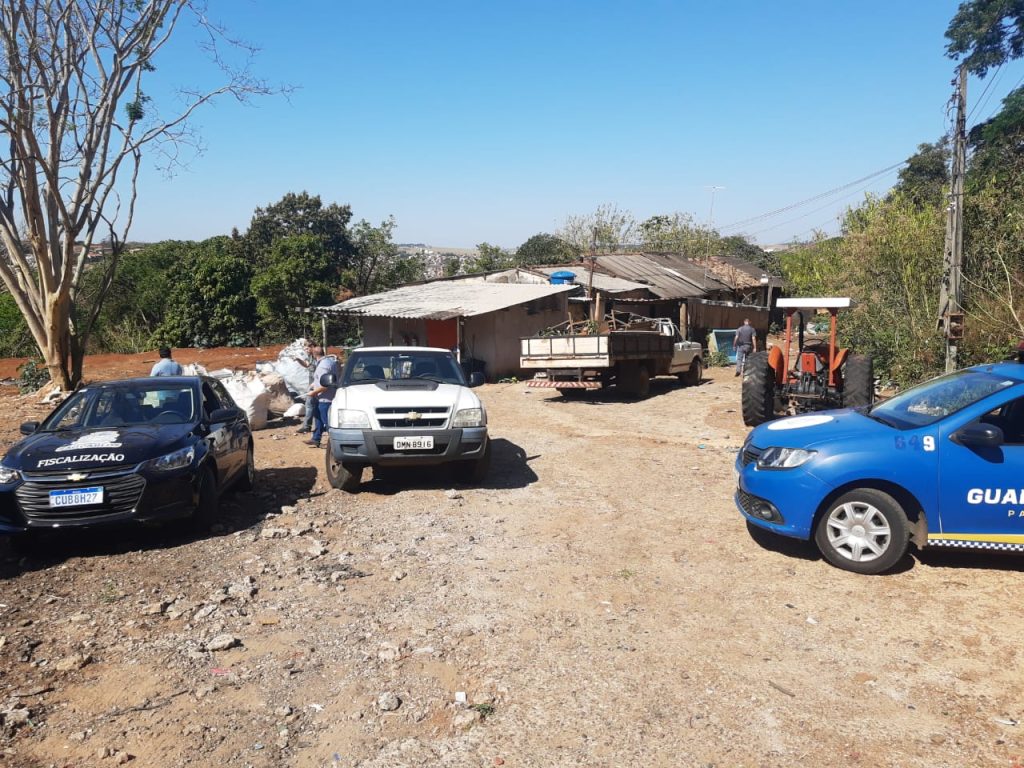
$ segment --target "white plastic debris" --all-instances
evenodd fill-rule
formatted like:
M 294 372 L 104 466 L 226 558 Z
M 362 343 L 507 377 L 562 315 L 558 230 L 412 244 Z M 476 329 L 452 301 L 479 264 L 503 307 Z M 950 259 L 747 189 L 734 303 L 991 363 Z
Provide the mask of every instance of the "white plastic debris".
M 466 704 L 468 700 L 466 692 L 462 691 L 457 691 L 455 694 L 455 702 L 461 704 Z

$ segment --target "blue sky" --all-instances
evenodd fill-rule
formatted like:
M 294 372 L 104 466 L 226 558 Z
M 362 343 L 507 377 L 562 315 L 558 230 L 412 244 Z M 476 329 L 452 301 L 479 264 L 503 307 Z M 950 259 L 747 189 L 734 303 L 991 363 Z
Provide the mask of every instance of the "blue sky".
M 483 241 L 514 249 L 534 233 L 554 231 L 570 215 L 586 214 L 609 202 L 641 219 L 678 210 L 708 222 L 715 185 L 713 223 L 726 234 L 743 233 L 765 245 L 806 237 L 816 228 L 835 233 L 840 212 L 868 192 L 883 192 L 896 181 L 896 170 L 812 204 L 738 228 L 727 226 L 818 195 L 905 160 L 921 142 L 935 140 L 948 130 L 947 109 L 954 63 L 944 56 L 944 32 L 959 3 L 951 0 L 834 2 L 739 0 L 730 3 L 590 0 L 471 2 L 221 0 L 211 10 L 236 35 L 262 48 L 252 67 L 260 77 L 296 88 L 290 96 L 261 97 L 249 106 L 223 100 L 198 112 L 193 122 L 205 149 L 170 179 L 146 162 L 132 239 L 198 239 L 246 228 L 255 209 L 301 189 L 352 207 L 354 218 L 378 223 L 391 214 L 397 220 L 396 241 L 469 248 Z M 209 85 L 215 73 L 197 50 L 191 26 L 183 26 L 160 58 L 150 90 L 157 108 L 169 112 L 171 85 Z M 1024 63 L 1018 62 L 969 85 L 971 123 L 991 116 L 1003 95 L 1024 78 Z

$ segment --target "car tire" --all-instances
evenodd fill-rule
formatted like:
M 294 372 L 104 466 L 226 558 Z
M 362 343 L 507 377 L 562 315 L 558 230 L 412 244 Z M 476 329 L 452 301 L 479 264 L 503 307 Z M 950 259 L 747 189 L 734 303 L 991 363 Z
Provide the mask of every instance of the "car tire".
M 744 363 L 741 396 L 741 407 L 744 424 L 753 427 L 774 419 L 775 381 L 775 372 L 769 363 L 768 351 L 749 353 Z
M 865 488 L 849 492 L 835 500 L 821 516 L 816 526 L 814 540 L 824 558 L 837 567 L 861 574 L 873 575 L 885 572 L 895 566 L 905 555 L 909 546 L 909 524 L 904 510 L 892 496 L 879 490 Z
M 457 466 L 456 473 L 457 479 L 461 482 L 469 484 L 474 483 L 479 483 L 485 480 L 490 468 L 491 458 L 491 445 L 489 439 L 483 453 L 478 459 L 462 462 Z
M 874 384 L 873 359 L 866 355 L 853 355 L 846 361 L 843 379 L 843 407 L 852 407 L 869 406 L 874 402 Z
M 358 491 L 361 485 L 364 468 L 363 466 L 346 463 L 334 459 L 330 446 L 328 446 L 326 452 L 325 467 L 328 480 L 332 487 L 350 493 L 354 493 Z
M 245 467 L 239 479 L 236 483 L 235 490 L 245 492 L 252 490 L 255 484 L 255 479 L 256 473 L 254 457 L 254 447 L 250 441 L 247 453 Z
M 692 362 L 690 368 L 686 371 L 680 374 L 679 377 L 683 385 L 688 386 L 697 386 L 702 382 L 703 369 L 703 365 L 700 358 L 695 358 Z
M 46 543 L 44 536 L 38 531 L 30 530 L 19 534 L 11 536 L 9 540 L 10 549 L 17 555 L 29 557 L 40 557 L 45 553 Z
M 219 501 L 216 477 L 209 466 L 203 466 L 200 470 L 198 485 L 198 498 L 196 507 L 189 521 L 191 529 L 196 532 L 207 532 L 215 521 L 219 510 Z

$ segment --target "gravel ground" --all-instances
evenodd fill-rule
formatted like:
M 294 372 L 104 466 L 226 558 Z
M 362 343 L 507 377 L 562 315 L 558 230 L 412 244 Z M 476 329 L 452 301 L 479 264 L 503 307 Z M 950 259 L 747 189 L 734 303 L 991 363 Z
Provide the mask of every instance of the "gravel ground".
M 630 403 L 606 394 L 570 400 L 516 383 L 483 386 L 494 442 L 493 472 L 479 488 L 457 485 L 442 471 L 397 472 L 369 480 L 357 496 L 330 490 L 322 477 L 323 452 L 301 445 L 290 423 L 257 432 L 258 483 L 255 492 L 224 497 L 222 530 L 197 541 L 162 531 L 94 535 L 55 542 L 45 559 L 19 559 L 0 541 L 0 766 L 420 766 L 1019 766 L 1024 701 L 1014 619 L 1006 608 L 1019 583 L 1021 560 L 1012 556 L 925 552 L 892 575 L 864 578 L 829 567 L 807 545 L 751 535 L 732 503 L 733 458 L 745 435 L 738 413 L 739 384 L 728 369 L 718 369 L 693 389 L 659 378 L 649 399 Z M 11 444 L 20 421 L 39 416 L 39 407 L 9 393 L 1 396 L 0 444 Z

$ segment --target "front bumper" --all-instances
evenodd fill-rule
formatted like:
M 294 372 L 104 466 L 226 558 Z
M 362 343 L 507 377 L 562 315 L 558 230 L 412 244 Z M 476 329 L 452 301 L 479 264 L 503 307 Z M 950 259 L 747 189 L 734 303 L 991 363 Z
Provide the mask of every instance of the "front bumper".
M 197 500 L 197 472 L 191 467 L 164 473 L 141 472 L 135 467 L 89 474 L 85 480 L 69 481 L 66 473 L 28 473 L 16 484 L 0 486 L 0 534 L 17 534 L 29 531 L 94 527 L 127 523 L 155 523 L 188 516 L 194 511 Z M 49 492 L 55 490 L 67 490 L 88 487 L 103 487 L 102 503 L 93 505 L 55 508 L 49 507 Z
M 745 463 L 742 451 L 736 458 L 737 488 L 734 498 L 737 507 L 747 520 L 757 526 L 782 535 L 807 540 L 813 533 L 814 518 L 817 508 L 832 488 L 802 467 L 784 470 L 772 470 L 758 469 L 754 460 Z M 764 518 L 760 513 L 766 503 L 778 514 L 770 520 Z
M 488 436 L 486 427 L 437 430 L 433 429 L 411 432 L 407 430 L 360 430 L 329 428 L 329 448 L 336 461 L 358 465 L 396 466 L 435 465 L 456 461 L 477 459 L 483 456 L 487 446 Z M 428 435 L 433 437 L 434 447 L 428 450 L 395 450 L 393 446 L 395 437 L 409 437 L 415 435 Z

